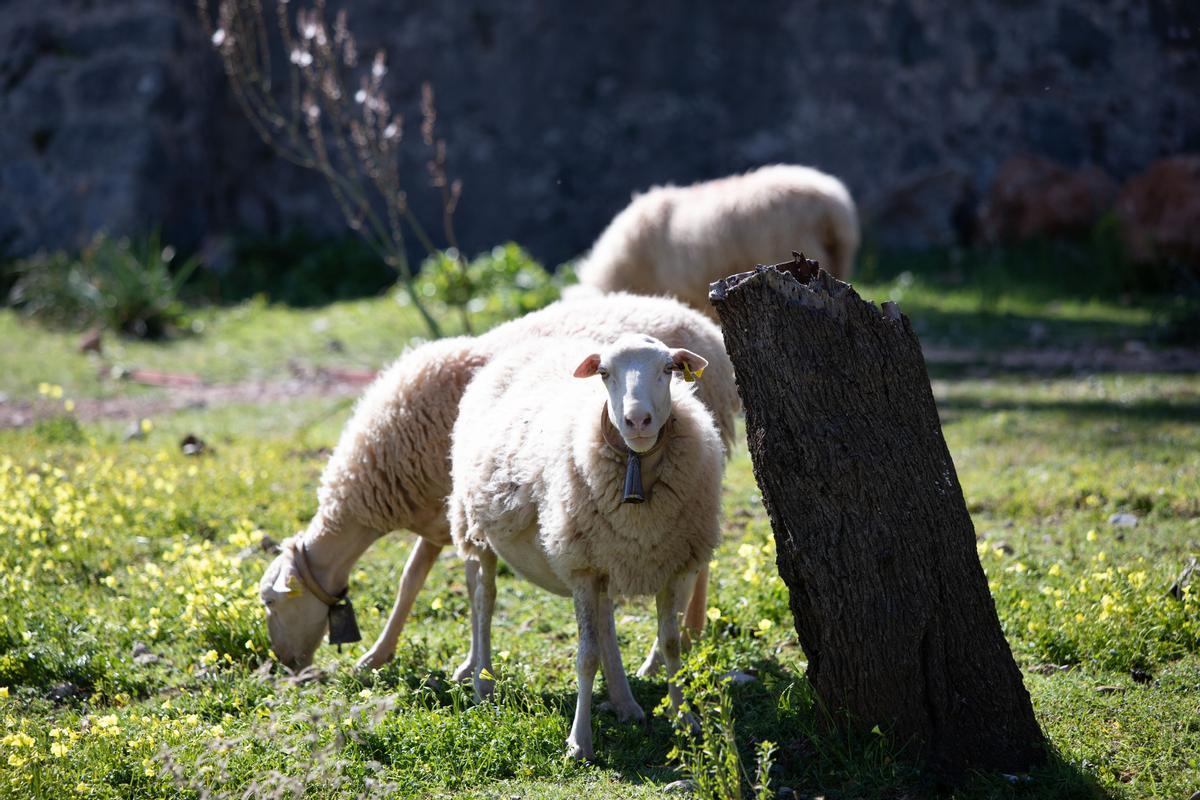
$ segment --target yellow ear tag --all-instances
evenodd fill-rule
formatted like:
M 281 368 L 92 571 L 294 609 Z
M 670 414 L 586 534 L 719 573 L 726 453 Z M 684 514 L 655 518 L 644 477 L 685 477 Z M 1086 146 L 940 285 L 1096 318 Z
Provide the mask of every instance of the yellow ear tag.
M 286 595 L 288 597 L 296 597 L 302 594 L 302 588 L 298 585 L 297 576 L 295 575 L 290 575 L 287 580 L 288 591 Z
M 686 382 L 694 382 L 702 377 L 704 368 L 693 371 L 688 364 L 684 361 L 682 370 L 683 378 Z

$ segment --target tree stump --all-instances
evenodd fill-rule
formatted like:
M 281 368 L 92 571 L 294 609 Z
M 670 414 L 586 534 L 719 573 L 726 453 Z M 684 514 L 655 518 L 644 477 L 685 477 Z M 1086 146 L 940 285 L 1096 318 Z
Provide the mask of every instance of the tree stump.
M 1043 739 L 1018 667 L 1004 638 L 975 546 L 974 530 L 944 438 L 918 339 L 895 303 L 884 303 L 882 312 L 811 261 L 797 260 L 732 276 L 713 284 L 710 299 L 718 313 L 745 409 L 748 446 L 776 542 L 778 570 L 788 587 L 797 634 L 809 661 L 808 677 L 831 726 L 868 733 L 876 724 L 904 748 L 902 755 L 951 778 L 971 768 L 1021 772 L 1045 760 Z

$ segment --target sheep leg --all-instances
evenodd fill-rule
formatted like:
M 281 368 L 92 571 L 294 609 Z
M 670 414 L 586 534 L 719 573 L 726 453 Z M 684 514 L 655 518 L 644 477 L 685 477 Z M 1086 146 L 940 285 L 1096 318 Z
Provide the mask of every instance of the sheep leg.
M 478 645 L 476 629 L 476 622 L 477 614 L 475 606 L 475 596 L 478 583 L 479 562 L 473 558 L 465 560 L 464 568 L 469 608 L 471 630 L 470 647 L 469 652 L 466 658 L 455 671 L 452 676 L 454 681 L 460 682 L 472 677 L 477 656 Z
M 688 578 L 682 576 L 671 579 L 667 584 L 656 596 L 656 603 L 658 618 L 658 640 L 666 666 L 668 683 L 668 695 L 673 713 L 677 713 L 683 702 L 682 693 L 675 679 L 676 674 L 681 666 L 681 648 L 679 619 L 681 607 L 687 596 Z M 697 731 L 699 727 L 694 717 L 689 713 L 686 718 L 692 729 Z
M 621 722 L 632 722 L 645 723 L 646 715 L 632 694 L 623 665 L 616 635 L 613 600 L 607 592 L 601 592 L 598 604 L 597 637 L 600 654 L 600 661 L 608 692 L 609 702 Z
M 494 613 L 496 590 L 495 584 L 497 561 L 496 555 L 491 550 L 480 550 L 478 562 L 479 568 L 478 580 L 473 593 L 472 607 L 475 612 L 474 633 L 477 638 L 477 646 L 472 648 L 475 652 L 474 685 L 477 700 L 481 700 L 491 694 L 494 688 L 493 669 L 491 658 L 491 626 Z
M 677 611 L 680 615 L 685 613 L 684 604 L 691 595 L 691 604 L 687 606 L 686 615 L 689 620 L 695 607 L 699 605 L 701 623 L 694 628 L 697 638 L 702 630 L 706 612 L 707 594 L 707 578 L 708 568 L 705 564 L 697 574 L 685 577 L 678 598 L 679 607 Z M 656 638 L 646 658 L 637 672 L 638 677 L 653 677 L 665 664 L 660 639 Z M 681 635 L 681 644 L 685 646 L 691 642 L 686 629 Z M 688 630 L 693 628 L 689 621 L 685 620 L 685 625 Z
M 393 608 L 383 631 L 371 649 L 359 659 L 356 665 L 356 669 L 378 669 L 393 658 L 398 640 L 417 596 L 423 586 L 432 567 L 443 547 L 418 536 L 417 542 L 406 563 L 401 579 Z
M 578 689 L 576 711 L 567 742 L 567 754 L 569 758 L 593 760 L 594 756 L 591 723 L 591 702 L 595 676 L 601 657 L 598 639 L 599 593 L 594 579 L 585 579 L 583 583 L 574 589 L 573 596 L 579 633 L 579 642 L 577 656 L 577 669 Z
M 709 566 L 706 561 L 701 567 L 696 577 L 690 600 L 684 617 L 683 644 L 685 648 L 689 645 L 692 638 L 699 638 L 705 626 L 707 610 L 707 591 L 709 572 Z

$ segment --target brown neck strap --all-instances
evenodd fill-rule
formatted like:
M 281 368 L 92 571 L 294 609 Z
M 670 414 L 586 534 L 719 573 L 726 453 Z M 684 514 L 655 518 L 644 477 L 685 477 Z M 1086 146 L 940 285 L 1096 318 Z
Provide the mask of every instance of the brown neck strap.
M 345 598 L 347 591 L 343 590 L 340 596 L 334 596 L 326 592 L 316 580 L 307 558 L 305 545 L 302 541 L 292 543 L 293 560 L 302 581 L 310 592 L 328 606 L 334 606 L 340 603 Z

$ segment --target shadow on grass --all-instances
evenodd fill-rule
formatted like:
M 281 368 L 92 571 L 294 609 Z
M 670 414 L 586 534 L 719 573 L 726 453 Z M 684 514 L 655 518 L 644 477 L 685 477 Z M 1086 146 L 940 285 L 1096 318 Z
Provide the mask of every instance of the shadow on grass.
M 735 738 L 744 770 L 753 774 L 757 744 L 768 739 L 777 745 L 771 786 L 791 788 L 799 798 L 816 796 L 870 798 L 919 797 L 1038 798 L 1104 798 L 1110 796 L 1091 778 L 1051 750 L 1047 764 L 1025 775 L 974 774 L 954 787 L 908 763 L 884 737 L 872 734 L 857 736 L 827 731 L 806 678 L 773 660 L 762 660 L 753 665 L 757 680 L 731 686 Z M 598 709 L 605 698 L 602 684 L 593 698 L 593 722 L 599 768 L 614 771 L 629 784 L 664 786 L 682 777 L 669 758 L 678 736 L 667 719 L 653 712 L 667 692 L 666 680 L 660 676 L 655 679 L 630 678 L 633 694 L 648 716 L 646 725 L 620 723 L 612 713 Z M 497 702 L 501 706 L 511 705 L 560 717 L 564 730 L 574 714 L 575 694 L 571 689 L 539 691 L 501 681 Z M 447 676 L 437 672 L 438 682 L 430 697 L 444 708 L 471 713 L 464 705 L 464 690 L 449 685 Z M 387 743 L 380 739 L 370 756 L 386 764 L 390 760 Z M 394 675 L 401 683 L 418 684 L 414 676 Z
M 955 395 L 938 399 L 937 404 L 943 423 L 951 421 L 956 415 L 1003 412 L 1012 412 L 1024 414 L 1063 414 L 1073 417 L 1110 418 L 1114 421 L 1131 421 L 1145 423 L 1200 423 L 1200 401 L 1181 401 L 1147 400 L 1131 402 L 1097 399 L 1067 399 L 1057 400 L 1037 399 L 1023 400 L 1010 398 L 998 399 Z

